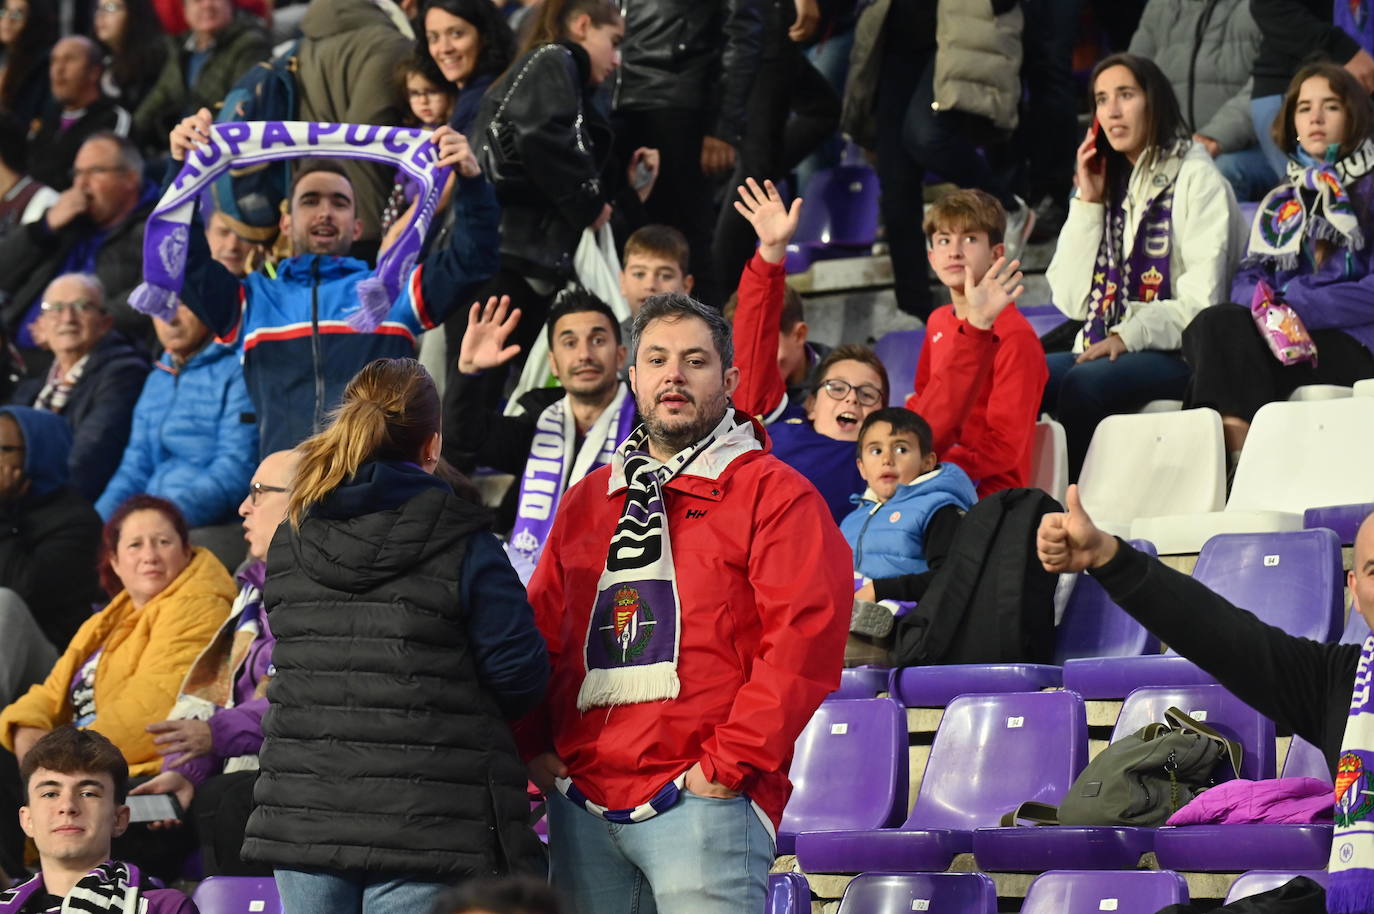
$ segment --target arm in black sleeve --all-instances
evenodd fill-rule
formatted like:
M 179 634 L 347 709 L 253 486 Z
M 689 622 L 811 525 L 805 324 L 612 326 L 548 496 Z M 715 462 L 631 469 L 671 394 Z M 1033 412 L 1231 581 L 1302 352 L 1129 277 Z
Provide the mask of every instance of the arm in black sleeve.
M 724 45 L 721 60 L 720 107 L 717 121 L 711 135 L 737 146 L 742 142 L 745 130 L 747 104 L 755 80 L 764 43 L 765 16 L 762 0 L 725 0 Z
M 426 254 L 420 276 L 422 310 L 430 317 L 425 326 L 441 324 L 449 315 L 472 304 L 471 298 L 485 282 L 496 273 L 500 262 L 500 207 L 493 188 L 481 174 L 471 178 L 455 173 L 453 197 L 454 221 L 445 246 Z
M 1323 19 L 1313 14 L 1310 5 L 1299 0 L 1251 0 L 1251 13 L 1263 34 L 1265 42 L 1293 61 L 1302 61 L 1320 53 L 1341 64 L 1351 59 L 1360 49 L 1359 44 L 1331 21 L 1329 17 Z
M 874 580 L 875 597 L 879 600 L 892 600 L 908 602 L 919 602 L 949 554 L 959 523 L 965 512 L 955 505 L 946 505 L 935 512 L 928 522 L 924 533 L 923 550 L 928 566 L 925 572 Z
M 450 370 L 445 398 L 444 437 L 444 458 L 459 468 L 482 466 L 517 475 L 523 473 L 535 432 L 537 412 L 516 416 L 506 416 L 486 406 L 483 401 L 480 375 L 466 375 L 454 369 Z
M 1122 542 L 1114 559 L 1091 572 L 1117 604 L 1179 654 L 1196 664 L 1248 705 L 1273 720 L 1281 729 L 1290 730 L 1332 754 L 1331 746 L 1338 746 L 1351 698 L 1355 670 L 1361 650 L 1358 645 L 1320 643 L 1290 635 L 1235 606 L 1193 578 L 1172 569 Z
M 525 589 L 496 538 L 488 532 L 476 532 L 469 537 L 461 574 L 461 594 L 467 615 L 468 632 L 482 682 L 490 691 L 507 719 L 514 720 L 531 711 L 542 700 L 549 676 L 550 666 L 545 642 L 536 625 Z

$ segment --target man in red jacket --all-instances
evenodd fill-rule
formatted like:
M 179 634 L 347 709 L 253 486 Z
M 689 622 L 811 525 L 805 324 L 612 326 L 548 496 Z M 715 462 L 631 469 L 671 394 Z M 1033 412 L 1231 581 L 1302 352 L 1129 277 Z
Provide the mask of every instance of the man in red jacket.
M 1000 294 L 1017 282 L 985 284 L 982 279 L 994 268 L 1001 268 L 994 278 L 1013 272 L 1016 264 L 1003 264 L 1006 214 L 998 201 L 983 191 L 968 189 L 952 192 L 929 209 L 924 222 L 932 271 L 951 292 L 952 304 L 936 309 L 927 320 L 927 333 L 917 366 L 914 391 L 904 405 L 924 417 L 934 431 L 934 448 L 942 460 L 957 464 L 976 482 L 979 498 L 1000 490 L 1028 486 L 1034 427 L 1048 373 L 1044 352 L 1033 329 L 1004 293 L 971 309 L 966 291 L 974 286 Z
M 762 914 L 777 827 L 790 791 L 787 773 L 795 741 L 821 700 L 837 686 L 852 602 L 851 554 L 814 486 L 773 456 L 764 429 L 728 403 L 738 380 L 729 325 L 718 312 L 678 293 L 649 298 L 633 323 L 631 379 L 643 422 L 617 450 L 612 461 L 566 492 L 529 592 L 554 667 L 545 706 L 517 728 L 535 782 L 548 793 L 552 879 L 582 914 L 626 914 L 650 906 L 662 914 Z

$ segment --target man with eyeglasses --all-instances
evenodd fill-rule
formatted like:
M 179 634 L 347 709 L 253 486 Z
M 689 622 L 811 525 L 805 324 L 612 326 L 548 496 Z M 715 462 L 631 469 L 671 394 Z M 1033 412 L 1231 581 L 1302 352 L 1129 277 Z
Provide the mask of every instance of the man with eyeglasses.
M 49 76 L 52 101 L 44 112 L 40 125 L 30 138 L 30 153 L 34 177 L 55 189 L 64 191 L 74 183 L 70 172 L 79 149 L 87 139 L 98 133 L 108 131 L 124 138 L 130 132 L 131 118 L 128 112 L 103 93 L 100 82 L 104 73 L 103 53 L 92 39 L 78 35 L 59 40 L 50 54 Z
M 17 386 L 11 401 L 61 415 L 71 430 L 73 442 L 68 463 L 73 488 L 93 503 L 105 488 L 118 465 L 129 437 L 132 413 L 150 366 L 146 354 L 116 329 L 103 304 L 103 289 L 98 278 L 89 274 L 66 274 L 53 281 L 43 294 L 35 330 L 39 339 L 53 354 L 52 366 L 45 374 L 27 379 Z
M 241 589 L 227 620 L 188 673 L 168 720 L 147 725 L 164 760 L 160 774 L 130 792 L 135 795 L 173 793 L 186 813 L 182 821 L 196 821 L 205 875 L 270 875 L 272 870 L 243 863 L 239 857 L 246 823 L 253 806 L 252 793 L 257 774 L 256 757 L 263 741 L 261 722 L 268 705 L 265 692 L 271 673 L 273 639 L 262 602 L 267 550 L 286 513 L 289 494 L 299 455 L 295 450 L 271 453 L 260 462 L 239 509 L 249 556 L 236 575 Z M 185 842 L 180 835 L 170 840 Z
M 42 292 L 55 277 L 73 272 L 97 275 L 104 289 L 104 304 L 119 331 L 149 349 L 153 340 L 150 319 L 126 306 L 127 295 L 141 280 L 144 223 L 157 198 L 157 186 L 143 181 L 141 156 L 128 140 L 110 133 L 100 133 L 83 142 L 71 171 L 73 182 L 39 220 L 8 232 L 0 242 L 0 320 L 25 357 L 30 375 L 47 369 L 49 360 L 33 337 L 32 326 L 39 317 Z

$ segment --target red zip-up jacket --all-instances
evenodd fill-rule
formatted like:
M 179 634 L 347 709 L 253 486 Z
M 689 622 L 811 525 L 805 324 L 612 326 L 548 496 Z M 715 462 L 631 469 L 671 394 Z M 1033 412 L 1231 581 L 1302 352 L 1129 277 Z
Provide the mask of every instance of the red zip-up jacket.
M 975 481 L 980 499 L 999 490 L 1028 486 L 1034 429 L 1048 373 L 1044 351 L 1032 327 L 1013 304 L 1003 310 L 990 330 L 979 330 L 956 316 L 952 305 L 945 305 L 931 314 L 915 377 L 915 392 L 906 398 L 906 407 L 921 415 L 932 426 L 934 449 L 942 461 L 956 463 Z
M 585 674 L 584 647 L 590 615 L 611 537 L 623 509 L 625 486 L 608 493 L 612 467 L 599 468 L 564 494 L 550 537 L 529 587 L 529 598 L 550 654 L 552 673 L 544 706 L 519 722 L 515 730 L 526 759 L 551 749 L 565 762 L 575 783 L 596 803 L 617 810 L 645 803 L 666 783 L 700 761 L 705 777 L 748 795 L 778 825 L 792 787 L 787 776 L 796 740 L 822 699 L 838 686 L 853 598 L 852 555 L 823 500 L 809 482 L 769 453 L 766 432 L 753 423 L 764 449 L 739 456 L 715 479 L 685 471 L 668 482 L 665 493 L 681 609 L 678 673 L 682 689 L 677 699 L 579 711 L 575 701 Z

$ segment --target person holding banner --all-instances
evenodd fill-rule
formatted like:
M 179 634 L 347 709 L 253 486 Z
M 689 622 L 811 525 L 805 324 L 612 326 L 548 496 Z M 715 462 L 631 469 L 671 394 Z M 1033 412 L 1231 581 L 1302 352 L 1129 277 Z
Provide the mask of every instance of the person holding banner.
M 345 385 L 361 367 L 380 357 L 413 357 L 419 333 L 438 325 L 458 303 L 472 300 L 474 292 L 495 273 L 499 262 L 499 206 L 463 135 L 443 126 L 430 134 L 415 128 L 287 122 L 213 124 L 211 113 L 205 109 L 183 120 L 170 134 L 171 155 L 178 169 L 148 223 L 144 251 L 145 282 L 130 298 L 132 306 L 157 315 L 180 297 L 223 342 L 240 347 L 246 380 L 258 414 L 261 455 L 291 448 L 323 427 L 327 413 L 338 403 Z M 227 169 L 282 158 L 314 158 L 296 175 L 280 225 L 293 254 L 278 265 L 275 277 L 256 272 L 241 280 L 213 260 L 195 215 L 196 196 Z M 416 213 L 375 269 L 346 255 L 361 231 L 354 189 L 336 160 L 365 159 L 404 169 L 420 184 Z M 455 227 L 446 245 L 415 264 L 451 166 L 457 170 Z

